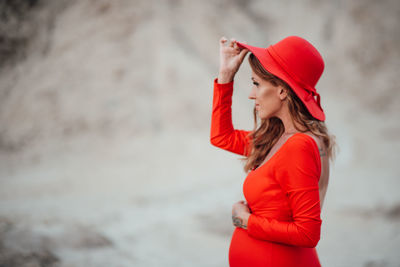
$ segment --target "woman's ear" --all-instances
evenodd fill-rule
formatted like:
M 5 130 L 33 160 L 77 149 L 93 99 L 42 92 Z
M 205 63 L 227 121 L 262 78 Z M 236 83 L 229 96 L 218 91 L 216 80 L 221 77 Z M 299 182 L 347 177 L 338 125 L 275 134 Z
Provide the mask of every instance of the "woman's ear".
M 282 101 L 286 99 L 287 95 L 288 91 L 287 93 L 287 88 L 283 87 L 284 86 L 279 86 L 278 93 L 279 97 Z

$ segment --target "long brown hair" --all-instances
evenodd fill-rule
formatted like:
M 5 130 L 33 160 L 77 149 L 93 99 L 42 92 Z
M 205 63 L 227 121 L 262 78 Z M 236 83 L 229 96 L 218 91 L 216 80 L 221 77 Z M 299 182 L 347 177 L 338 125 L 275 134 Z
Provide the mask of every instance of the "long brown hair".
M 270 82 L 275 86 L 282 86 L 287 89 L 287 100 L 290 114 L 293 120 L 303 127 L 303 129 L 299 129 L 295 124 L 296 129 L 301 132 L 305 132 L 310 131 L 316 136 L 321 138 L 327 152 L 328 157 L 333 161 L 335 154 L 335 136 L 329 134 L 325 123 L 314 118 L 309 112 L 302 102 L 292 90 L 290 86 L 286 82 L 265 70 L 256 57 L 251 53 L 249 57 L 249 62 L 252 69 L 259 77 Z M 244 168 L 245 172 L 248 172 L 262 163 L 272 148 L 284 132 L 284 126 L 281 120 L 276 117 L 261 120 L 259 128 L 256 110 L 255 107 L 253 111 L 254 117 L 254 128 L 249 137 L 252 141 L 250 147 L 250 152 L 244 160 L 246 161 Z

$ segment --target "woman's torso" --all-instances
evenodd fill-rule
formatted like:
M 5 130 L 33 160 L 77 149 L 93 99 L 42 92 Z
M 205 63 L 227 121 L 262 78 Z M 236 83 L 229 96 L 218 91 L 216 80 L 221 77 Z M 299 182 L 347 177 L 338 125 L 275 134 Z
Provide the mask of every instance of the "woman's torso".
M 323 205 L 328 185 L 329 181 L 329 159 L 327 153 L 327 149 L 321 139 L 310 132 L 306 132 L 303 134 L 306 134 L 313 138 L 318 147 L 319 153 L 320 151 L 321 167 L 321 173 L 319 181 L 319 187 L 321 203 L 321 211 L 323 206 Z M 271 150 L 264 160 L 260 165 L 261 166 L 265 164 L 271 158 L 292 135 L 284 138 L 280 138 L 276 144 L 271 148 Z
M 243 267 L 248 266 L 256 267 L 267 266 L 275 266 L 279 267 L 290 266 L 320 266 L 316 250 L 315 248 L 309 248 L 293 246 L 256 239 L 249 236 L 246 230 L 240 228 L 236 228 L 233 234 L 230 247 L 229 259 L 231 267 L 239 266 Z M 280 185 L 274 178 L 274 164 L 282 164 L 281 156 L 278 158 L 281 148 L 290 137 L 280 139 L 271 150 L 269 154 L 264 161 L 259 167 L 251 171 L 246 178 L 243 187 L 244 195 L 252 213 L 256 215 L 268 218 L 273 218 L 282 221 L 293 221 L 291 209 L 286 196 Z M 321 157 L 321 178 L 327 174 L 328 168 L 323 158 L 328 157 Z M 309 134 L 314 140 L 320 151 L 323 151 L 320 140 L 314 136 Z M 325 190 L 320 191 L 321 206 Z

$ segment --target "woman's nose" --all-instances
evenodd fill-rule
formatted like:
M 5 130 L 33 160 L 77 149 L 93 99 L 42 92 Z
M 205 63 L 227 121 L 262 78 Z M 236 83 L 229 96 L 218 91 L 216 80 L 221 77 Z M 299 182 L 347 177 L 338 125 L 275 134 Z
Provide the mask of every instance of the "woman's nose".
M 256 99 L 254 89 L 252 89 L 248 97 L 250 99 Z

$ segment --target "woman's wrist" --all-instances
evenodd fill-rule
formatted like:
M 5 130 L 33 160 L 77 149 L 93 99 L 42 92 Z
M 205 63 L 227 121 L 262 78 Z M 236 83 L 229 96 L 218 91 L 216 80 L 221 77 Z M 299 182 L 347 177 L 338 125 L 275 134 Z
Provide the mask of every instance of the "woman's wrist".
M 232 217 L 233 222 L 234 226 L 239 227 L 245 229 L 247 229 L 248 222 L 249 216 L 250 218 L 250 213 L 246 212 L 242 212 L 239 214 L 233 214 Z
M 247 229 L 248 227 L 248 220 L 250 216 L 250 213 L 244 213 L 242 216 L 244 227 L 245 225 L 244 229 Z
M 220 71 L 218 75 L 218 83 L 223 84 L 232 82 L 235 75 L 235 74 L 230 72 L 224 71 Z

